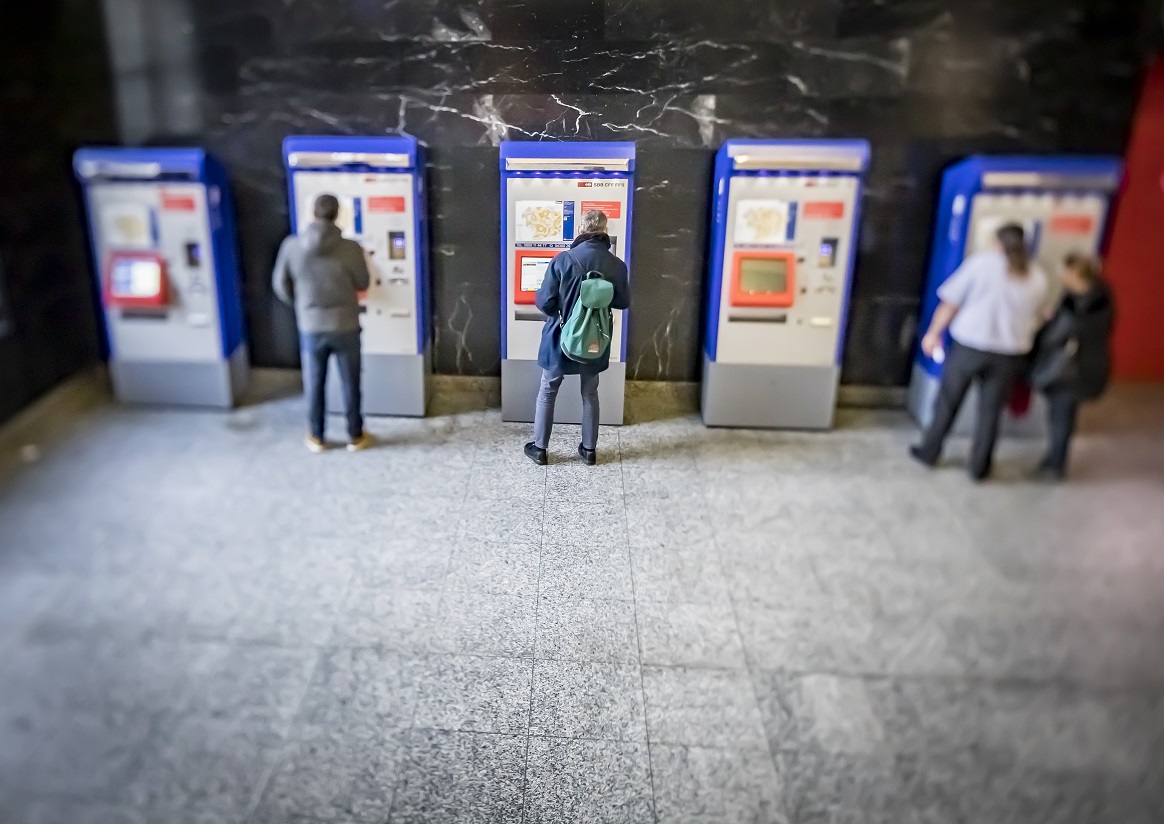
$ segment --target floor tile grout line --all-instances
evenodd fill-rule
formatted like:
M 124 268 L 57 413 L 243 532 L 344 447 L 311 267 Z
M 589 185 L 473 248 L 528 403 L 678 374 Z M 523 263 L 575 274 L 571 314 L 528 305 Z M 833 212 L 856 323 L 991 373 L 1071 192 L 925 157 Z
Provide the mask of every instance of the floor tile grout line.
M 469 485 L 467 481 L 461 497 L 461 510 L 458 516 L 458 522 L 441 582 L 441 586 L 437 601 L 436 620 L 439 621 L 448 591 L 448 581 L 453 562 L 455 550 L 460 538 L 460 527 L 465 516 L 465 507 L 468 501 Z M 405 752 L 409 752 L 413 743 L 412 733 L 415 729 L 415 721 L 419 706 L 419 695 L 413 699 L 408 727 L 405 733 L 406 742 L 404 746 Z M 385 822 L 391 822 L 404 772 L 401 768 L 394 782 L 385 818 Z M 423 645 L 426 655 L 433 655 L 431 629 L 430 634 Z M 470 472 L 476 461 L 475 455 L 469 467 Z M 422 656 L 412 656 L 418 658 Z
M 538 622 L 541 594 L 541 582 L 545 540 L 545 524 L 549 482 L 549 471 L 548 467 L 538 467 L 544 477 L 540 537 L 538 544 L 538 574 L 534 592 L 535 602 L 531 642 L 530 669 L 530 693 L 525 740 L 525 764 L 522 780 L 522 801 L 521 822 L 525 822 L 529 805 L 528 795 L 529 775 L 529 757 L 532 722 L 532 714 L 536 682 L 537 662 Z
M 744 637 L 741 626 L 733 587 L 729 586 L 727 594 L 737 635 L 739 637 L 743 653 L 748 684 L 760 721 L 760 731 L 763 736 L 772 769 L 779 775 L 779 764 L 769 736 L 752 667 L 751 657 L 745 644 Z M 718 530 L 713 528 L 711 534 L 721 572 L 726 572 L 723 549 L 721 545 Z M 706 506 L 706 488 L 704 488 L 704 502 Z
M 636 644 L 638 651 L 637 666 L 640 678 L 640 693 L 643 709 L 643 719 L 648 771 L 651 795 L 651 806 L 653 821 L 657 823 L 659 819 L 658 810 L 658 798 L 656 792 L 648 717 L 648 708 L 645 687 L 645 679 L 643 662 L 642 641 L 637 611 L 637 593 L 635 585 L 634 562 L 630 543 L 629 518 L 627 506 L 625 477 L 622 471 L 622 442 L 620 429 L 617 433 L 618 450 L 620 469 L 620 482 L 623 488 L 622 507 L 626 552 L 630 574 L 632 615 L 634 621 Z
M 312 670 L 294 713 L 290 715 L 291 720 L 283 739 L 283 746 L 298 744 L 298 736 L 291 736 L 299 731 L 302 711 L 317 677 L 321 669 L 324 656 L 324 646 L 315 650 L 315 660 Z M 243 824 L 247 824 L 253 820 L 261 807 L 263 798 L 276 774 L 286 761 L 282 758 L 276 758 L 260 780 L 249 809 L 242 820 Z

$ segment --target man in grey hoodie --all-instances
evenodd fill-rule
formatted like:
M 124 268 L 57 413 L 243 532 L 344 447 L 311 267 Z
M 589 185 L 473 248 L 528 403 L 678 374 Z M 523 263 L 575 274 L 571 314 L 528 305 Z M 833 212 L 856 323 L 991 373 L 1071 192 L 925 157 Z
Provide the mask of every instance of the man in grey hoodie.
M 328 361 L 334 354 L 338 366 L 345 399 L 349 436 L 348 451 L 359 451 L 372 443 L 363 426 L 360 379 L 361 367 L 359 294 L 369 288 L 370 275 L 362 247 L 355 241 L 344 238 L 335 223 L 339 210 L 337 197 L 324 193 L 314 203 L 314 221 L 299 234 L 287 237 L 280 247 L 273 274 L 273 288 L 278 299 L 295 308 L 300 336 L 305 391 L 308 397 L 310 430 L 304 443 L 313 453 L 325 450 L 325 390 Z

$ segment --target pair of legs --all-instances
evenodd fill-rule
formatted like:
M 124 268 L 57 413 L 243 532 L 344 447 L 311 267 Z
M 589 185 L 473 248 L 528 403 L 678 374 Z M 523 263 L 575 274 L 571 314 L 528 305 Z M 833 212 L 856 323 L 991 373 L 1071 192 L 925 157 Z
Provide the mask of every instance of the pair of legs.
M 317 441 L 324 441 L 326 401 L 325 395 L 328 364 L 329 359 L 334 355 L 339 371 L 345 403 L 349 440 L 355 442 L 363 437 L 363 419 L 361 409 L 361 364 L 360 331 L 344 332 L 301 333 L 301 350 L 304 384 L 308 402 L 308 414 L 310 433 Z
M 946 438 L 972 383 L 978 387 L 978 406 L 972 442 L 969 469 L 971 476 L 979 480 L 989 474 L 1002 411 L 1015 380 L 1020 375 L 1025 363 L 1025 357 L 981 351 L 954 342 L 944 365 L 931 423 L 914 453 L 919 460 L 932 465 L 938 461 Z
M 1079 402 L 1075 392 L 1068 388 L 1047 390 L 1045 396 L 1048 408 L 1049 449 L 1039 468 L 1048 471 L 1059 477 L 1065 476 L 1068 460 L 1070 444 L 1076 425 Z
M 564 379 L 564 375 L 543 369 L 535 410 L 534 433 L 534 443 L 537 448 L 544 450 L 548 448 L 553 426 L 554 410 L 558 391 Z M 581 446 L 588 451 L 595 451 L 598 437 L 600 408 L 598 391 L 599 383 L 599 374 L 590 375 L 580 374 L 582 406 Z

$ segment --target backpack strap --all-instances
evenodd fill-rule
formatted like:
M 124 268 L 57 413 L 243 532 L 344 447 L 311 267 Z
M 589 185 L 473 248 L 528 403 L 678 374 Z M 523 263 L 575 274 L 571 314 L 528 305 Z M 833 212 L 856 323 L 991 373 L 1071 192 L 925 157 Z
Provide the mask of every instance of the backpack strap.
M 571 290 L 572 299 L 569 304 L 571 308 L 580 298 L 580 293 L 582 282 L 589 278 L 591 274 L 596 274 L 601 278 L 606 279 L 604 275 L 596 270 L 586 270 L 572 253 L 572 249 L 566 249 L 565 252 L 570 258 L 572 262 L 580 268 L 585 270 Z M 559 327 L 564 326 L 564 307 L 559 309 Z
M 569 304 L 572 309 L 575 302 L 580 299 L 581 281 L 586 278 L 584 274 L 571 289 L 572 299 Z M 572 249 L 568 249 L 564 251 L 574 264 L 582 268 L 580 262 L 572 254 Z M 564 306 L 560 306 L 559 311 L 559 328 L 564 326 Z

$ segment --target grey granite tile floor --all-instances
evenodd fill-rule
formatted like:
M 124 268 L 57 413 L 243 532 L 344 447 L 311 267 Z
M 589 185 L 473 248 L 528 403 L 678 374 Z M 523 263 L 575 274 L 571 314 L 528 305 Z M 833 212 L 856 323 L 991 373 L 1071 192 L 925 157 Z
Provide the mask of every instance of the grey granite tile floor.
M 470 822 L 845 824 L 1156 823 L 1164 817 L 1164 392 L 1139 392 L 1087 411 L 1071 483 L 1045 487 L 1020 479 L 1041 445 L 1026 440 L 1003 443 L 995 481 L 974 486 L 957 470 L 967 445 L 954 441 L 947 466 L 927 473 L 904 457 L 914 429 L 902 414 L 844 411 L 830 434 L 706 430 L 690 412 L 655 410 L 644 423 L 602 430 L 597 468 L 572 460 L 577 427 L 557 431 L 551 466 L 536 468 L 519 452 L 529 427 L 505 422 L 479 398 L 436 397 L 430 418 L 369 421 L 379 447 L 358 455 L 301 449 L 300 398 L 280 398 L 225 414 L 100 407 L 57 425 L 35 464 L 12 463 L 0 479 L 0 821 L 4 824 L 222 824 Z

